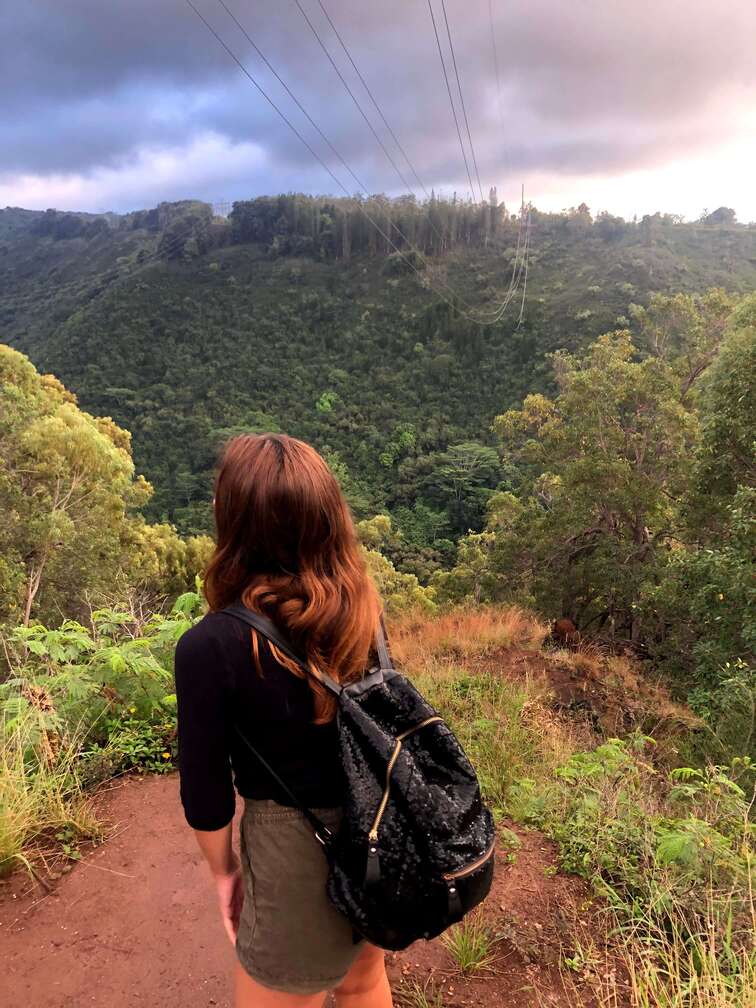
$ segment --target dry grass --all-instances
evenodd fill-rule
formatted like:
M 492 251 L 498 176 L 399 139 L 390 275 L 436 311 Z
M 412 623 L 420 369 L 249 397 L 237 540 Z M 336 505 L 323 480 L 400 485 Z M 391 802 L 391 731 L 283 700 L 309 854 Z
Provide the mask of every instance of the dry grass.
M 552 708 L 548 685 L 542 674 L 545 654 L 540 650 L 550 628 L 531 614 L 516 607 L 490 607 L 476 609 L 458 608 L 435 618 L 411 615 L 392 620 L 390 628 L 391 653 L 431 703 L 449 721 L 477 770 L 486 796 L 497 809 L 505 810 L 507 789 L 521 776 L 544 781 L 580 747 L 590 742 L 588 729 L 578 721 L 556 713 Z M 506 669 L 517 674 L 501 675 Z M 485 660 L 496 653 L 496 661 Z
M 430 975 L 422 984 L 416 978 L 405 978 L 400 987 L 395 993 L 397 1008 L 444 1008 L 443 992 L 438 985 Z
M 726 921 L 728 907 L 716 906 L 712 892 L 704 887 L 700 898 L 709 909 L 699 933 L 691 935 L 680 918 L 673 916 L 662 926 L 650 929 L 642 939 L 633 931 L 627 931 L 608 915 L 600 930 L 614 937 L 610 946 L 608 936 L 602 941 L 583 926 L 570 955 L 564 957 L 563 981 L 577 1008 L 697 1008 L 756 1008 L 756 951 L 748 942 L 730 943 L 732 932 Z M 751 916 L 756 934 L 756 919 L 751 898 Z
M 72 839 L 98 836 L 100 831 L 91 803 L 84 795 L 77 776 L 76 768 L 80 747 L 78 738 L 58 746 L 53 759 L 49 754 L 41 757 L 37 751 L 40 735 L 35 717 L 30 713 L 14 720 L 13 724 L 0 725 L 0 876 L 8 873 L 20 864 L 31 870 L 31 859 L 44 857 L 44 851 L 49 848 L 49 841 L 62 831 Z
M 422 667 L 440 658 L 457 659 L 480 658 L 498 649 L 515 648 L 524 651 L 539 652 L 550 631 L 549 626 L 519 607 L 497 607 L 489 606 L 475 609 L 458 608 L 432 619 L 411 615 L 391 620 L 391 644 L 393 657 L 402 664 L 412 668 Z
M 476 769 L 486 798 L 497 810 L 504 811 L 507 807 L 507 796 L 511 785 L 524 776 L 544 782 L 579 748 L 580 735 L 570 721 L 555 714 L 546 704 L 546 692 L 542 682 L 527 676 L 515 683 L 490 670 L 469 670 L 445 659 L 434 665 L 430 660 L 419 676 L 412 673 L 413 680 L 435 709 L 447 719 Z

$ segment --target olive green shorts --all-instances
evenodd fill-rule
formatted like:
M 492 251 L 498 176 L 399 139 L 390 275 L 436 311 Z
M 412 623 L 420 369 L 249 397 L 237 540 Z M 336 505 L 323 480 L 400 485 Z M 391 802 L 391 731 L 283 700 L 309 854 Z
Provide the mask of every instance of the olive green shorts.
M 327 862 L 320 844 L 315 838 L 311 827 L 300 812 L 273 802 L 247 799 L 241 823 L 241 857 L 245 894 L 236 947 L 239 962 L 251 977 L 265 987 L 292 994 L 315 994 L 338 986 L 363 948 L 363 943 L 354 944 L 352 928 L 346 918 L 333 907 L 326 894 Z M 314 810 L 317 816 L 334 832 L 342 816 L 340 808 Z

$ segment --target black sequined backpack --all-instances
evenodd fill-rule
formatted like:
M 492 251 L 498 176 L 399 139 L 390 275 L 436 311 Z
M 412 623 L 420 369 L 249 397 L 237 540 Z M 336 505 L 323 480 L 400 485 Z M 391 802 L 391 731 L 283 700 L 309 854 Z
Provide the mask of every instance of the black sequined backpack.
M 356 934 L 385 949 L 401 950 L 419 938 L 433 939 L 484 899 L 492 883 L 496 834 L 492 815 L 483 803 L 476 775 L 454 734 L 409 681 L 392 667 L 382 623 L 375 637 L 379 663 L 360 680 L 343 687 L 325 674 L 317 678 L 337 697 L 340 749 L 348 790 L 342 823 L 335 835 L 303 805 L 242 734 L 243 741 L 307 819 L 324 848 L 330 864 L 327 891 L 331 901 L 349 920 Z M 237 603 L 223 610 L 259 631 L 311 676 L 312 672 L 271 621 Z

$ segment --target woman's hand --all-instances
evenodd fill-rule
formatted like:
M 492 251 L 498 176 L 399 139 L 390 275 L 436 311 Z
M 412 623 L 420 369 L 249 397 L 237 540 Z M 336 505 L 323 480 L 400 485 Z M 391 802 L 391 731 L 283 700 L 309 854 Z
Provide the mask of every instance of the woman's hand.
M 242 872 L 237 860 L 230 872 L 214 876 L 221 915 L 226 932 L 232 944 L 235 945 L 244 898 L 244 890 Z

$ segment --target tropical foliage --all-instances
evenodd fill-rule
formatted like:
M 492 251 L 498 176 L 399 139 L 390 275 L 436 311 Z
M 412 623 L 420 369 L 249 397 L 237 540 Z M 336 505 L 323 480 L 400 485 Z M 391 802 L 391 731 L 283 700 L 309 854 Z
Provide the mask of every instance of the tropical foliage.
M 183 542 L 169 525 L 148 525 L 140 513 L 152 493 L 148 483 L 134 472 L 130 435 L 108 418 L 95 418 L 78 408 L 75 397 L 50 375 L 40 376 L 25 356 L 0 344 L 0 622 L 21 619 L 27 625 L 33 616 L 46 619 L 81 613 L 93 597 L 131 593 L 144 604 L 178 592 L 191 583 L 209 553 L 210 539 L 197 536 Z

